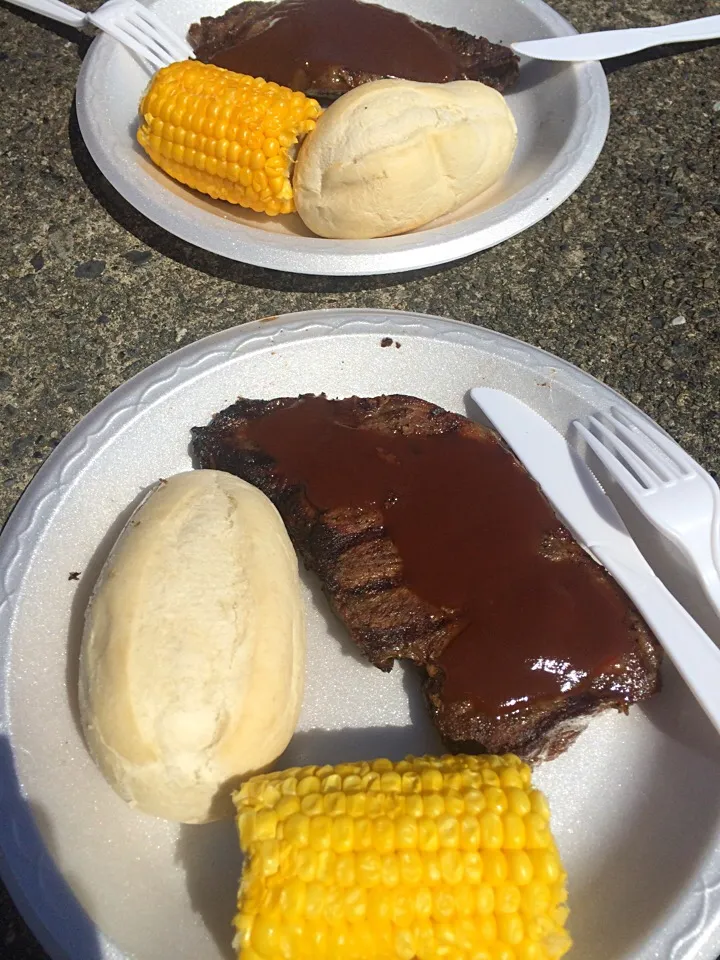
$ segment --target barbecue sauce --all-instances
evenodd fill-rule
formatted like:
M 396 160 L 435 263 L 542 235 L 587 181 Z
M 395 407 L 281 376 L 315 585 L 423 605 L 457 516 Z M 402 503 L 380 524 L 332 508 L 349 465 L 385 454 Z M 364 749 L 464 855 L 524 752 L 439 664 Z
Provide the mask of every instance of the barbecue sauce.
M 614 582 L 594 566 L 579 562 L 567 548 L 569 536 L 527 472 L 491 431 L 471 438 L 455 431 L 421 436 L 364 429 L 358 413 L 323 397 L 308 397 L 248 423 L 249 438 L 271 455 L 290 482 L 302 485 L 310 502 L 321 511 L 342 507 L 382 509 L 385 531 L 400 553 L 403 582 L 420 597 L 441 610 L 457 613 L 458 632 L 436 661 L 444 676 L 443 701 L 466 701 L 486 714 L 500 716 L 536 700 L 587 690 L 593 679 L 635 649 L 627 620 L 627 599 Z
M 254 23 L 235 44 L 210 57 L 211 63 L 230 70 L 264 78 L 300 91 L 312 87 L 315 79 L 329 76 L 339 65 L 350 71 L 430 82 L 444 82 L 462 78 L 469 60 L 440 42 L 425 26 L 403 13 L 356 0 L 285 0 L 274 5 L 267 17 Z

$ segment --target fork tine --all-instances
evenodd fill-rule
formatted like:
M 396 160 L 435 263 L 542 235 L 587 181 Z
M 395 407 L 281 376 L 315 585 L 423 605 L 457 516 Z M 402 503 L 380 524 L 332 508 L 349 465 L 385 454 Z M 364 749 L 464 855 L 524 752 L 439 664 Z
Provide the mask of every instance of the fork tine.
M 147 32 L 147 29 L 127 18 L 122 24 L 118 23 L 118 29 L 124 30 L 126 34 L 145 46 L 147 50 L 147 55 L 153 53 L 162 67 L 172 61 L 172 57 L 159 40 Z
M 634 427 L 643 435 L 647 436 L 661 449 L 677 468 L 683 476 L 693 476 L 697 471 L 691 457 L 675 442 L 653 425 L 642 420 L 633 412 L 613 407 L 611 411 L 613 417 L 616 422 L 620 422 L 619 418 L 623 419 Z
M 159 69 L 167 65 L 167 60 L 162 59 L 148 47 L 143 36 L 140 42 L 128 32 L 125 25 L 121 26 L 115 22 L 111 27 L 104 27 L 105 32 L 112 36 L 119 42 L 135 52 L 139 56 L 153 67 Z
M 149 9 L 140 6 L 132 12 L 137 18 L 145 23 L 155 32 L 165 45 L 169 52 L 173 53 L 177 60 L 188 59 L 193 53 L 191 46 L 187 41 L 168 27 L 166 23 Z
M 617 482 L 634 501 L 647 491 L 634 475 L 618 459 L 613 452 L 608 449 L 601 440 L 589 431 L 581 422 L 576 420 L 573 425 L 579 434 Z
M 636 474 L 641 484 L 644 484 L 647 489 L 654 489 L 663 478 L 656 475 L 649 464 L 636 453 L 631 447 L 596 416 L 590 416 L 589 421 L 590 426 L 596 430 L 605 446 L 610 448 L 611 452 L 618 454 L 625 460 L 625 464 Z
M 673 481 L 683 478 L 679 468 L 674 462 L 658 455 L 650 445 L 651 441 L 646 434 L 637 432 L 629 427 L 613 414 L 609 418 L 616 433 L 623 438 L 637 455 L 665 481 Z
M 173 31 L 163 21 L 158 18 L 150 11 L 143 8 L 143 16 L 148 16 L 148 21 L 154 24 L 155 28 L 162 37 L 164 37 L 170 49 L 176 49 L 179 55 L 179 59 L 191 57 L 193 53 L 192 47 L 186 39 Z

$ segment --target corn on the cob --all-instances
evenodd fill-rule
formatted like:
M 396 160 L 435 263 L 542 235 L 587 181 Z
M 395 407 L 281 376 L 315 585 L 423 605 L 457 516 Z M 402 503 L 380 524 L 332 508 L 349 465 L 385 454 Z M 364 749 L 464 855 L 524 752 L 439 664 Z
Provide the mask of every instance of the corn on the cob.
M 241 845 L 247 857 L 240 889 L 235 944 L 242 960 L 445 960 L 558 960 L 572 945 L 563 925 L 567 916 L 565 874 L 549 828 L 549 811 L 543 795 L 531 786 L 529 768 L 513 755 L 428 758 L 297 768 L 249 779 L 235 795 Z
M 175 179 L 216 199 L 222 199 L 271 216 L 293 212 L 295 208 L 290 173 L 293 160 L 292 152 L 301 138 L 313 129 L 322 109 L 318 103 L 303 94 L 264 80 L 236 73 L 194 60 L 173 63 L 156 74 L 140 105 L 143 122 L 136 137 L 155 164 Z

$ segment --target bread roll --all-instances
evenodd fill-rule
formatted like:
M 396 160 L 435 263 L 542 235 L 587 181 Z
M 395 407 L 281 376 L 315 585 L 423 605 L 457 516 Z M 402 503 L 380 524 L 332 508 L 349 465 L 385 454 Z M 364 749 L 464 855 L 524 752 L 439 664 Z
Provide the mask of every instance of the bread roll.
M 306 137 L 300 149 L 293 178 L 296 207 L 306 226 L 322 237 L 344 239 L 388 236 L 411 230 L 457 208 L 489 188 L 505 174 L 511 162 L 518 136 L 514 118 L 501 94 L 480 82 L 467 81 L 433 84 L 391 79 L 367 83 L 338 98 L 320 118 L 314 131 Z
M 232 815 L 231 791 L 243 776 L 264 769 L 282 753 L 294 732 L 301 704 L 304 677 L 305 627 L 296 556 L 282 521 L 271 501 L 252 485 L 223 472 L 204 470 L 179 474 L 159 483 L 126 525 L 104 567 L 87 612 L 81 653 L 79 694 L 82 723 L 90 751 L 107 780 L 124 799 L 148 813 L 175 821 L 198 823 Z

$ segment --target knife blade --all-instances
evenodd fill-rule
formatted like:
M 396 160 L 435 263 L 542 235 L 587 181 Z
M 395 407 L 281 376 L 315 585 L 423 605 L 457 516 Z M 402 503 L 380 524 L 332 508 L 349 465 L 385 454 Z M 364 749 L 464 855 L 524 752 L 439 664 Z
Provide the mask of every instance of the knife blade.
M 471 397 L 536 481 L 556 512 L 580 543 L 622 586 L 662 645 L 716 729 L 720 732 L 720 650 L 658 578 L 628 532 L 615 508 L 588 467 L 551 424 L 521 401 L 504 391 L 490 388 L 475 388 L 470 391 Z
M 550 423 L 520 400 L 502 390 L 487 388 L 475 388 L 470 391 L 473 400 L 485 414 L 534 478 L 575 537 L 589 551 L 608 542 L 634 544 L 617 511 L 586 464 L 571 448 L 565 439 Z

